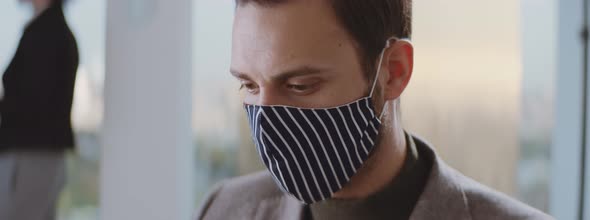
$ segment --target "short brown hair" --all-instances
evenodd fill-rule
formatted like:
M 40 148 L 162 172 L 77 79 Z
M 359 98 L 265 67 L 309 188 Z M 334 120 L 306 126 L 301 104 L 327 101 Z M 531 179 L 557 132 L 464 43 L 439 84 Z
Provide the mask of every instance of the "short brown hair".
M 394 36 L 400 38 L 411 38 L 411 0 L 327 0 L 331 5 L 339 21 L 356 42 L 363 69 L 368 79 L 371 81 L 376 70 L 376 61 L 379 57 L 382 49 L 385 45 L 386 40 Z M 293 0 L 235 0 L 238 6 L 250 3 L 255 3 L 264 6 L 270 6 L 278 4 L 286 3 Z

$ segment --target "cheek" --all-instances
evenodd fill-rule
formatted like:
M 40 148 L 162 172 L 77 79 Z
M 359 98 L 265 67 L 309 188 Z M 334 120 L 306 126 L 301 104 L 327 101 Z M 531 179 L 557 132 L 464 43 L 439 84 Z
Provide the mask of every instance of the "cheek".
M 246 93 L 242 95 L 242 97 L 243 103 L 252 105 L 255 104 L 259 104 L 255 102 L 257 101 L 256 100 L 255 98 L 252 94 Z
M 367 88 L 367 84 L 365 79 L 361 77 L 348 77 L 342 76 L 325 85 L 327 86 L 321 90 L 323 91 L 317 95 L 316 102 L 324 107 L 333 107 L 352 102 L 359 99 L 366 97 L 368 95 Z
M 350 99 L 354 99 L 354 100 L 358 99 L 363 98 L 369 95 L 369 88 L 370 86 L 365 79 L 366 78 L 360 77 L 356 77 L 348 80 L 344 83 L 344 85 L 343 90 L 341 94 L 344 95 Z

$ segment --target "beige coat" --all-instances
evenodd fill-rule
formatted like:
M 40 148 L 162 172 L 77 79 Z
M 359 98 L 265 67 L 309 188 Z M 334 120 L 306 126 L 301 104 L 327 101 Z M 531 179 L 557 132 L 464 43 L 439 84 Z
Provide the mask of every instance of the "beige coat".
M 493 190 L 463 175 L 443 162 L 436 154 L 431 146 L 418 138 L 413 137 L 420 155 L 434 162 L 425 188 L 418 201 L 410 218 L 412 220 L 498 220 L 509 219 L 538 220 L 553 219 L 553 218 L 516 200 Z M 196 214 L 196 220 L 232 220 L 236 219 L 259 220 L 279 219 L 284 220 L 301 220 L 304 208 L 302 203 L 281 191 L 274 182 L 268 171 L 265 171 L 219 183 L 212 191 Z M 369 215 L 366 219 L 370 219 Z

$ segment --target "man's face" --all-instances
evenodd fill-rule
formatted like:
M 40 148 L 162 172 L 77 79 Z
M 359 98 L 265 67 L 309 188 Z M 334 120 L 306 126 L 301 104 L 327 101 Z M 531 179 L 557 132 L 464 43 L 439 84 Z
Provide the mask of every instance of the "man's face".
M 333 11 L 325 1 L 309 1 L 305 0 L 286 3 L 268 7 L 251 4 L 239 6 L 236 12 L 234 24 L 231 69 L 232 74 L 239 79 L 245 92 L 244 102 L 248 104 L 267 105 L 284 105 L 311 108 L 320 108 L 337 106 L 350 102 L 368 95 L 369 85 L 364 75 L 355 47 L 354 41 L 338 22 Z

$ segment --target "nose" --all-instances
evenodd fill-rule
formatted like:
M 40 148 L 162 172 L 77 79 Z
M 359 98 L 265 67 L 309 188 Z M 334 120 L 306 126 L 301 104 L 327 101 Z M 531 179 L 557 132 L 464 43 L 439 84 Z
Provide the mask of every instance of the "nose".
M 281 103 L 279 94 L 271 88 L 264 88 L 264 87 L 260 89 L 259 94 L 258 101 L 257 105 L 280 105 L 280 103 Z

